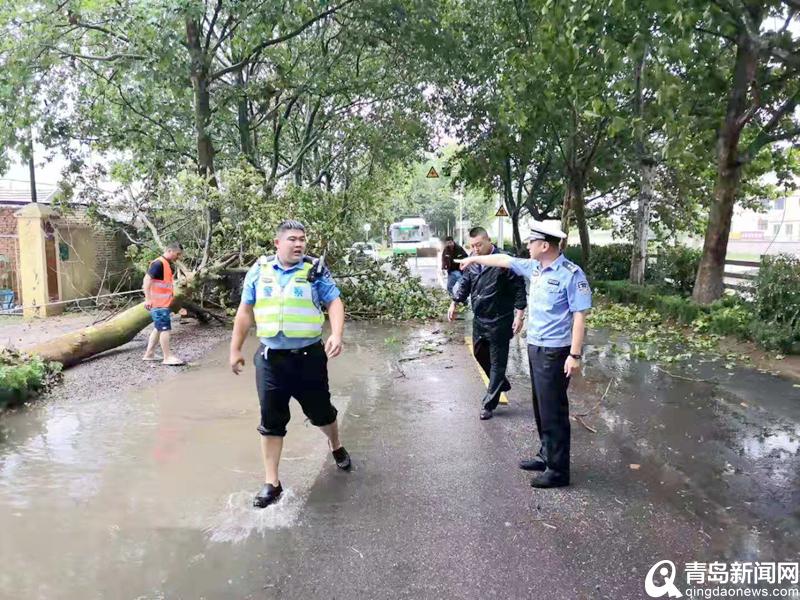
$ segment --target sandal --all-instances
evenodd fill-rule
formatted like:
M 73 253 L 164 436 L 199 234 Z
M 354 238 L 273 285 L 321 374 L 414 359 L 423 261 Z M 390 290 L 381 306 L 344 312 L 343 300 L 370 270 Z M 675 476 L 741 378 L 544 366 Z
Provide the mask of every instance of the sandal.
M 166 359 L 162 362 L 163 365 L 172 366 L 183 366 L 187 363 L 179 358 L 175 357 L 170 357 L 172 358 Z

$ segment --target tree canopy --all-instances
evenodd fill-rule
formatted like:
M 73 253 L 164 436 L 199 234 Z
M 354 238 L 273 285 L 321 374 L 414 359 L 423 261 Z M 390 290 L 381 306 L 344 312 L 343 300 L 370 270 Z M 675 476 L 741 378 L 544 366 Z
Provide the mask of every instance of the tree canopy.
M 764 200 L 795 185 L 800 134 L 800 4 L 795 0 L 643 0 L 567 0 L 290 0 L 279 4 L 253 0 L 46 0 L 26 5 L 0 7 L 0 169 L 14 150 L 26 154 L 33 133 L 42 145 L 70 160 L 62 184 L 65 197 L 75 193 L 103 208 L 114 207 L 145 227 L 133 244 L 141 249 L 179 231 L 191 233 L 198 268 L 249 257 L 266 236 L 265 224 L 286 211 L 306 216 L 325 240 L 354 238 L 364 221 L 378 230 L 402 214 L 423 214 L 439 235 L 450 231 L 457 214 L 456 191 L 464 189 L 467 216 L 475 224 L 486 221 L 500 199 L 511 213 L 514 245 L 521 248 L 520 218 L 555 219 L 576 232 L 586 260 L 590 251 L 590 226 L 605 226 L 634 243 L 633 279 L 641 277 L 649 240 L 691 231 L 706 238 L 693 295 L 706 303 L 722 294 L 722 274 L 734 206 L 762 206 Z M 448 176 L 432 181 L 423 177 L 431 163 Z M 442 136 L 457 139 L 457 146 L 435 150 Z

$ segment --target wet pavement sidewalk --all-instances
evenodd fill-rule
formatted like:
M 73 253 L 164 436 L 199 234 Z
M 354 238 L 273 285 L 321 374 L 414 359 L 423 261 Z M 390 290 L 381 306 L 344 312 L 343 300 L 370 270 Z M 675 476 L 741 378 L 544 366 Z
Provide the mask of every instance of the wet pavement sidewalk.
M 591 333 L 585 375 L 571 386 L 572 413 L 589 413 L 573 426 L 573 487 L 534 491 L 516 462 L 533 451 L 535 440 L 524 340 L 515 340 L 511 351 L 509 404 L 486 423 L 477 418 L 483 383 L 464 343 L 464 322 L 401 328 L 377 323 L 348 323 L 346 353 L 330 363 L 332 393 L 342 419 L 343 441 L 354 458 L 353 472 L 336 471 L 321 433 L 306 423 L 295 403 L 280 469 L 287 495 L 275 506 L 258 512 L 249 506 L 261 476 L 252 364 L 237 379 L 228 372 L 226 343 L 197 366 L 136 394 L 45 402 L 0 418 L 0 598 L 644 598 L 644 575 L 658 561 L 797 561 L 800 550 L 800 390 L 791 383 L 756 371 L 729 372 L 711 363 L 692 376 L 612 353 L 601 331 Z

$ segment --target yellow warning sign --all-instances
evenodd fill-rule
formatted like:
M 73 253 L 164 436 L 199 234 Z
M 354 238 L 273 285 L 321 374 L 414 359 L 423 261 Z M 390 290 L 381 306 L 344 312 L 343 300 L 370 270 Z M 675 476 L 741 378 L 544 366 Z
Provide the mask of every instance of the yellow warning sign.
M 503 204 L 498 209 L 495 215 L 497 217 L 507 217 L 510 215 L 509 214 Z
M 428 178 L 439 178 L 439 174 L 438 173 L 432 165 L 426 176 Z

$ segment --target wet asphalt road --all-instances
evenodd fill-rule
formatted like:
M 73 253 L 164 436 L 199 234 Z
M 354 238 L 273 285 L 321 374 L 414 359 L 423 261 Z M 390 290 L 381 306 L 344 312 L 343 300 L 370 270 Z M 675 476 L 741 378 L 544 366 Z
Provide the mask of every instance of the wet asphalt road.
M 477 420 L 482 382 L 464 344 L 465 322 L 414 328 L 348 323 L 346 354 L 331 363 L 332 392 L 342 418 L 343 441 L 355 459 L 352 473 L 336 471 L 321 435 L 294 411 L 280 473 L 288 493 L 277 506 L 258 512 L 248 507 L 261 475 L 251 369 L 238 379 L 227 373 L 224 344 L 199 366 L 140 393 L 98 400 L 64 399 L 3 416 L 0 426 L 0 598 L 645 598 L 642 581 L 656 561 L 799 560 L 800 391 L 792 383 L 751 371 L 730 372 L 711 363 L 689 377 L 715 380 L 714 384 L 675 378 L 642 361 L 631 362 L 611 352 L 601 332 L 589 339 L 586 373 L 571 386 L 572 413 L 590 412 L 584 419 L 596 434 L 573 422 L 573 487 L 558 490 L 534 491 L 515 463 L 536 447 L 524 342 L 516 339 L 511 353 L 509 407 L 499 409 L 491 422 Z

